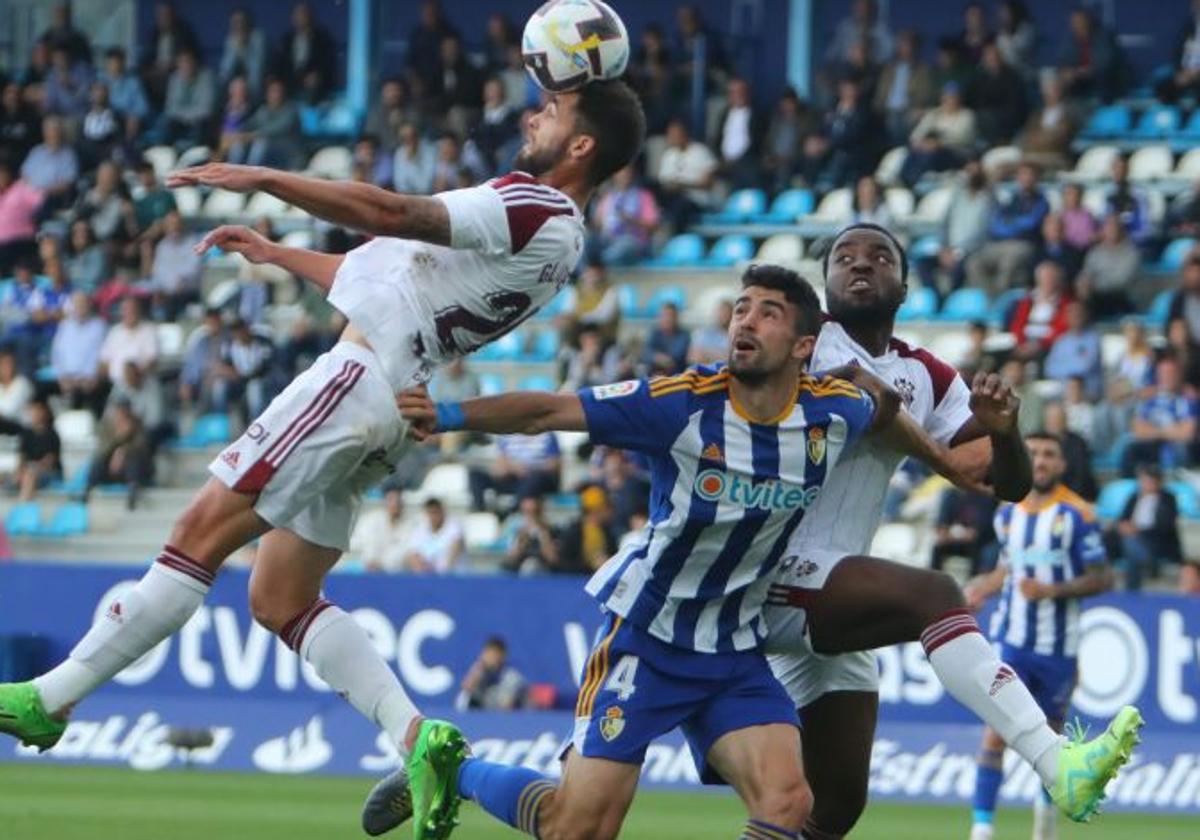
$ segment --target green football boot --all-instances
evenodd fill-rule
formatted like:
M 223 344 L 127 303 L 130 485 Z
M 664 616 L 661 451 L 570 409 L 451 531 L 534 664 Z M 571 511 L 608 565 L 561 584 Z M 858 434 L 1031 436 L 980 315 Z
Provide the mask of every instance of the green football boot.
M 67 728 L 67 722 L 53 719 L 44 708 L 39 694 L 32 682 L 0 684 L 0 731 L 14 736 L 24 745 L 38 748 L 41 753 L 55 746 Z
M 1116 715 L 1103 734 L 1090 741 L 1082 740 L 1087 736 L 1076 727 L 1073 737 L 1063 746 L 1058 760 L 1057 777 L 1054 787 L 1049 792 L 1057 807 L 1073 821 L 1086 823 L 1097 812 L 1105 794 L 1105 787 L 1131 758 L 1133 749 L 1139 742 L 1139 731 L 1145 723 L 1139 711 L 1131 706 L 1125 706 Z
M 468 753 L 468 745 L 461 731 L 448 722 L 428 719 L 422 721 L 414 747 L 406 763 L 414 822 L 414 840 L 443 840 L 448 837 L 458 823 L 457 816 L 461 800 L 457 787 L 457 776 L 459 768 Z

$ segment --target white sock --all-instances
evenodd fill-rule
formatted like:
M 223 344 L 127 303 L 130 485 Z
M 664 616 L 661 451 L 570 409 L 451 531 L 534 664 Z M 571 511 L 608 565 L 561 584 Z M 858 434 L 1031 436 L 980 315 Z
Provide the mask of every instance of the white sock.
M 181 628 L 204 601 L 214 579 L 213 573 L 180 551 L 168 546 L 136 585 L 118 597 L 110 604 L 105 616 L 95 623 L 61 664 L 33 681 L 48 712 L 54 714 L 78 702 Z
M 1000 660 L 993 648 L 982 635 L 974 618 L 965 610 L 953 610 L 922 632 L 921 640 L 934 671 L 947 691 L 997 732 L 1010 747 L 1034 766 L 1045 786 L 1050 787 L 1055 783 L 1058 753 L 1063 739 L 1048 726 L 1046 716 L 1012 668 Z
M 315 668 L 321 678 L 360 712 L 387 733 L 402 756 L 407 756 L 406 736 L 411 722 L 420 714 L 406 693 L 395 674 L 375 649 L 366 633 L 349 614 L 324 599 L 319 600 L 287 624 L 280 633 L 281 638 Z

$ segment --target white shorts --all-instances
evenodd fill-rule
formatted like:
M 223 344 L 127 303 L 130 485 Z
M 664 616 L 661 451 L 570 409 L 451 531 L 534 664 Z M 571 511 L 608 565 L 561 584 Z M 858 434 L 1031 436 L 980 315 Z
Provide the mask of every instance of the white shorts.
M 804 607 L 783 603 L 790 592 L 811 593 L 821 590 L 832 570 L 846 556 L 845 552 L 811 548 L 783 558 L 772 587 L 772 602 L 764 610 L 768 631 L 765 649 L 772 670 L 797 708 L 803 708 L 827 693 L 835 691 L 878 692 L 879 676 L 875 654 L 871 651 L 831 655 L 823 655 L 813 651 L 807 630 L 807 614 Z
M 209 466 L 210 473 L 236 492 L 258 495 L 253 509 L 273 527 L 289 529 L 314 544 L 347 551 L 352 526 L 364 491 L 389 475 L 406 446 L 407 425 L 396 408 L 394 392 L 383 373 L 378 356 L 360 345 L 342 341 L 316 361 L 279 394 L 238 440 L 229 445 Z

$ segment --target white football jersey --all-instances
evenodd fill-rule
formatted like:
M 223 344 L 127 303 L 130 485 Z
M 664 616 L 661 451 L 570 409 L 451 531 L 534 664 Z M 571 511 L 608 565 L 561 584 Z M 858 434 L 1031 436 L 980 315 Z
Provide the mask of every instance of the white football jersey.
M 583 218 L 572 199 L 524 173 L 514 172 L 475 187 L 444 192 L 433 196 L 444 203 L 450 216 L 451 244 L 447 247 L 413 240 L 379 237 L 348 253 L 336 276 L 328 299 L 365 337 L 381 360 L 391 385 L 398 390 L 427 380 L 437 365 L 471 352 L 507 333 L 533 315 L 564 286 L 582 254 L 585 234 Z
M 816 342 L 810 368 L 815 372 L 857 362 L 899 392 L 906 410 L 935 440 L 946 445 L 970 417 L 969 390 L 956 370 L 924 349 L 912 347 L 893 337 L 885 354 L 874 358 L 836 322 L 825 322 Z M 806 546 L 838 550 L 845 555 L 867 554 L 880 521 L 889 480 L 905 456 L 867 438 L 843 459 L 829 477 L 822 492 L 790 539 L 787 551 L 791 555 Z

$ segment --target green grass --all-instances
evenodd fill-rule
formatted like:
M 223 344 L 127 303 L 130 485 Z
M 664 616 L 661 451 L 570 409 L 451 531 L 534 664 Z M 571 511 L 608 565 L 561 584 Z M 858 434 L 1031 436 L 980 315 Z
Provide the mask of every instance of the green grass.
M 0 764 L 0 838 L 7 840 L 301 840 L 334 840 L 364 837 L 358 829 L 358 807 L 370 783 L 363 779 L 302 776 L 296 777 L 200 772 L 141 773 L 125 770 Z M 621 837 L 631 840 L 734 840 L 743 818 L 739 803 L 729 795 L 649 792 L 639 796 Z M 968 809 L 873 803 L 853 837 L 858 840 L 966 840 Z M 1088 826 L 1065 825 L 1060 832 L 1060 840 L 1171 840 L 1197 837 L 1197 818 L 1109 814 Z M 499 825 L 469 803 L 454 840 L 510 840 L 522 836 Z M 1029 838 L 1029 815 L 1024 809 L 1001 813 L 996 840 Z M 409 831 L 396 831 L 391 837 L 408 838 Z

